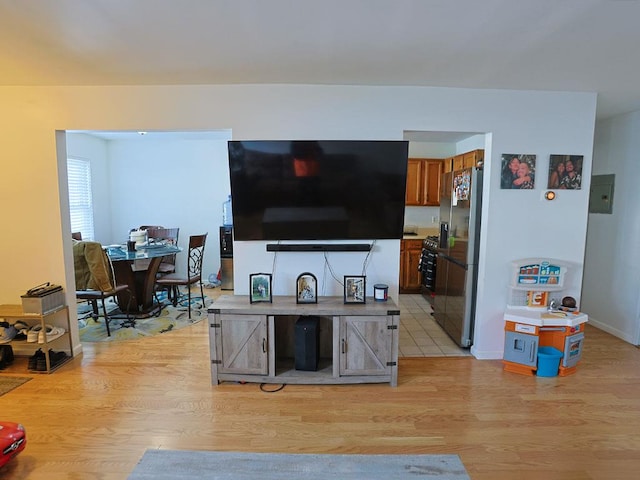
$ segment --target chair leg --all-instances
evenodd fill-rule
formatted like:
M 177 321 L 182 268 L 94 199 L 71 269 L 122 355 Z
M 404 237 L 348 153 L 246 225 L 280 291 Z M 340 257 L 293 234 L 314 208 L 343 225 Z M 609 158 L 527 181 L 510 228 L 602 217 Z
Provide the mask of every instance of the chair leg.
M 205 302 L 203 290 L 203 285 L 201 280 L 200 282 L 200 287 L 202 303 L 202 306 L 203 310 L 205 306 Z
M 105 323 L 107 334 L 110 338 L 111 335 L 110 332 L 109 319 L 106 308 L 104 296 L 101 300 Z
M 92 316 L 94 319 L 94 321 L 97 321 L 98 317 L 99 317 L 97 300 L 89 300 L 89 302 L 91 305 L 93 313 Z
M 179 290 L 178 286 L 171 286 L 170 288 L 172 292 L 172 303 L 174 307 L 177 307 L 178 300 L 180 293 L 179 295 Z
M 187 285 L 188 293 L 188 318 L 191 319 L 191 290 L 190 285 Z

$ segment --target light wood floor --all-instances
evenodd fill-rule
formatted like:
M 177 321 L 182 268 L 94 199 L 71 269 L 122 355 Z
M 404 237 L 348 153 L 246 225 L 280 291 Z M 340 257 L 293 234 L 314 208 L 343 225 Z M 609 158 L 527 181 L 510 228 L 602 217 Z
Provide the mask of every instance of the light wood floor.
M 262 392 L 258 384 L 228 383 L 213 387 L 210 382 L 207 321 L 193 326 L 136 342 L 84 344 L 84 354 L 50 375 L 34 375 L 31 381 L 0 398 L 1 419 L 23 422 L 28 432 L 28 448 L 0 472 L 1 479 L 126 479 L 146 449 L 178 449 L 305 453 L 430 453 L 459 454 L 473 480 L 623 480 L 640 478 L 640 350 L 588 325 L 583 359 L 576 374 L 568 377 L 536 378 L 504 372 L 500 361 L 482 361 L 467 357 L 399 359 L 399 385 L 288 386 L 275 393 Z M 23 358 L 1 375 L 26 375 L 26 362 Z

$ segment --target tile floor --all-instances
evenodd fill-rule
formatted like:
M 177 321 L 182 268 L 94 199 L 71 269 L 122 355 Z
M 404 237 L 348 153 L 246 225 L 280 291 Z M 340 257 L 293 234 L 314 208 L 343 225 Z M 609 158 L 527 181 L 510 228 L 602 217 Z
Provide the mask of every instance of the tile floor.
M 470 356 L 469 349 L 460 348 L 435 321 L 431 314 L 431 306 L 421 294 L 401 294 L 399 298 L 399 305 L 401 313 L 400 320 L 399 357 L 423 357 L 446 356 Z

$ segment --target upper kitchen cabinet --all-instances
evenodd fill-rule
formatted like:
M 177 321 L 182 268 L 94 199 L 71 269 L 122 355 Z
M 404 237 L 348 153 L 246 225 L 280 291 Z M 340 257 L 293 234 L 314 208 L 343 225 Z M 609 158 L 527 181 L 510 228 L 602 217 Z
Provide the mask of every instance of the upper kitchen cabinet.
M 411 206 L 438 206 L 440 202 L 440 179 L 443 169 L 443 163 L 442 159 L 419 158 L 409 158 L 407 172 L 406 205 Z
M 480 163 L 484 161 L 484 149 L 477 149 L 463 154 L 464 160 L 463 159 L 464 164 L 464 168 L 475 167 Z
M 479 162 L 483 161 L 484 155 L 484 150 L 479 149 L 457 155 L 453 159 L 453 170 L 456 171 L 461 170 L 466 168 L 475 167 Z

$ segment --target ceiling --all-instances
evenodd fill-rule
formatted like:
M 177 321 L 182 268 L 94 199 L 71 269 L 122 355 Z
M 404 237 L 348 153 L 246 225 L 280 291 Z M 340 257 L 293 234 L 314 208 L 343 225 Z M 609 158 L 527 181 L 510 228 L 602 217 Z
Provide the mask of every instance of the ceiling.
M 640 0 L 184 0 L 0 0 L 0 85 L 116 85 L 247 84 L 251 83 L 421 86 L 598 92 L 597 114 L 599 119 L 640 109 Z

